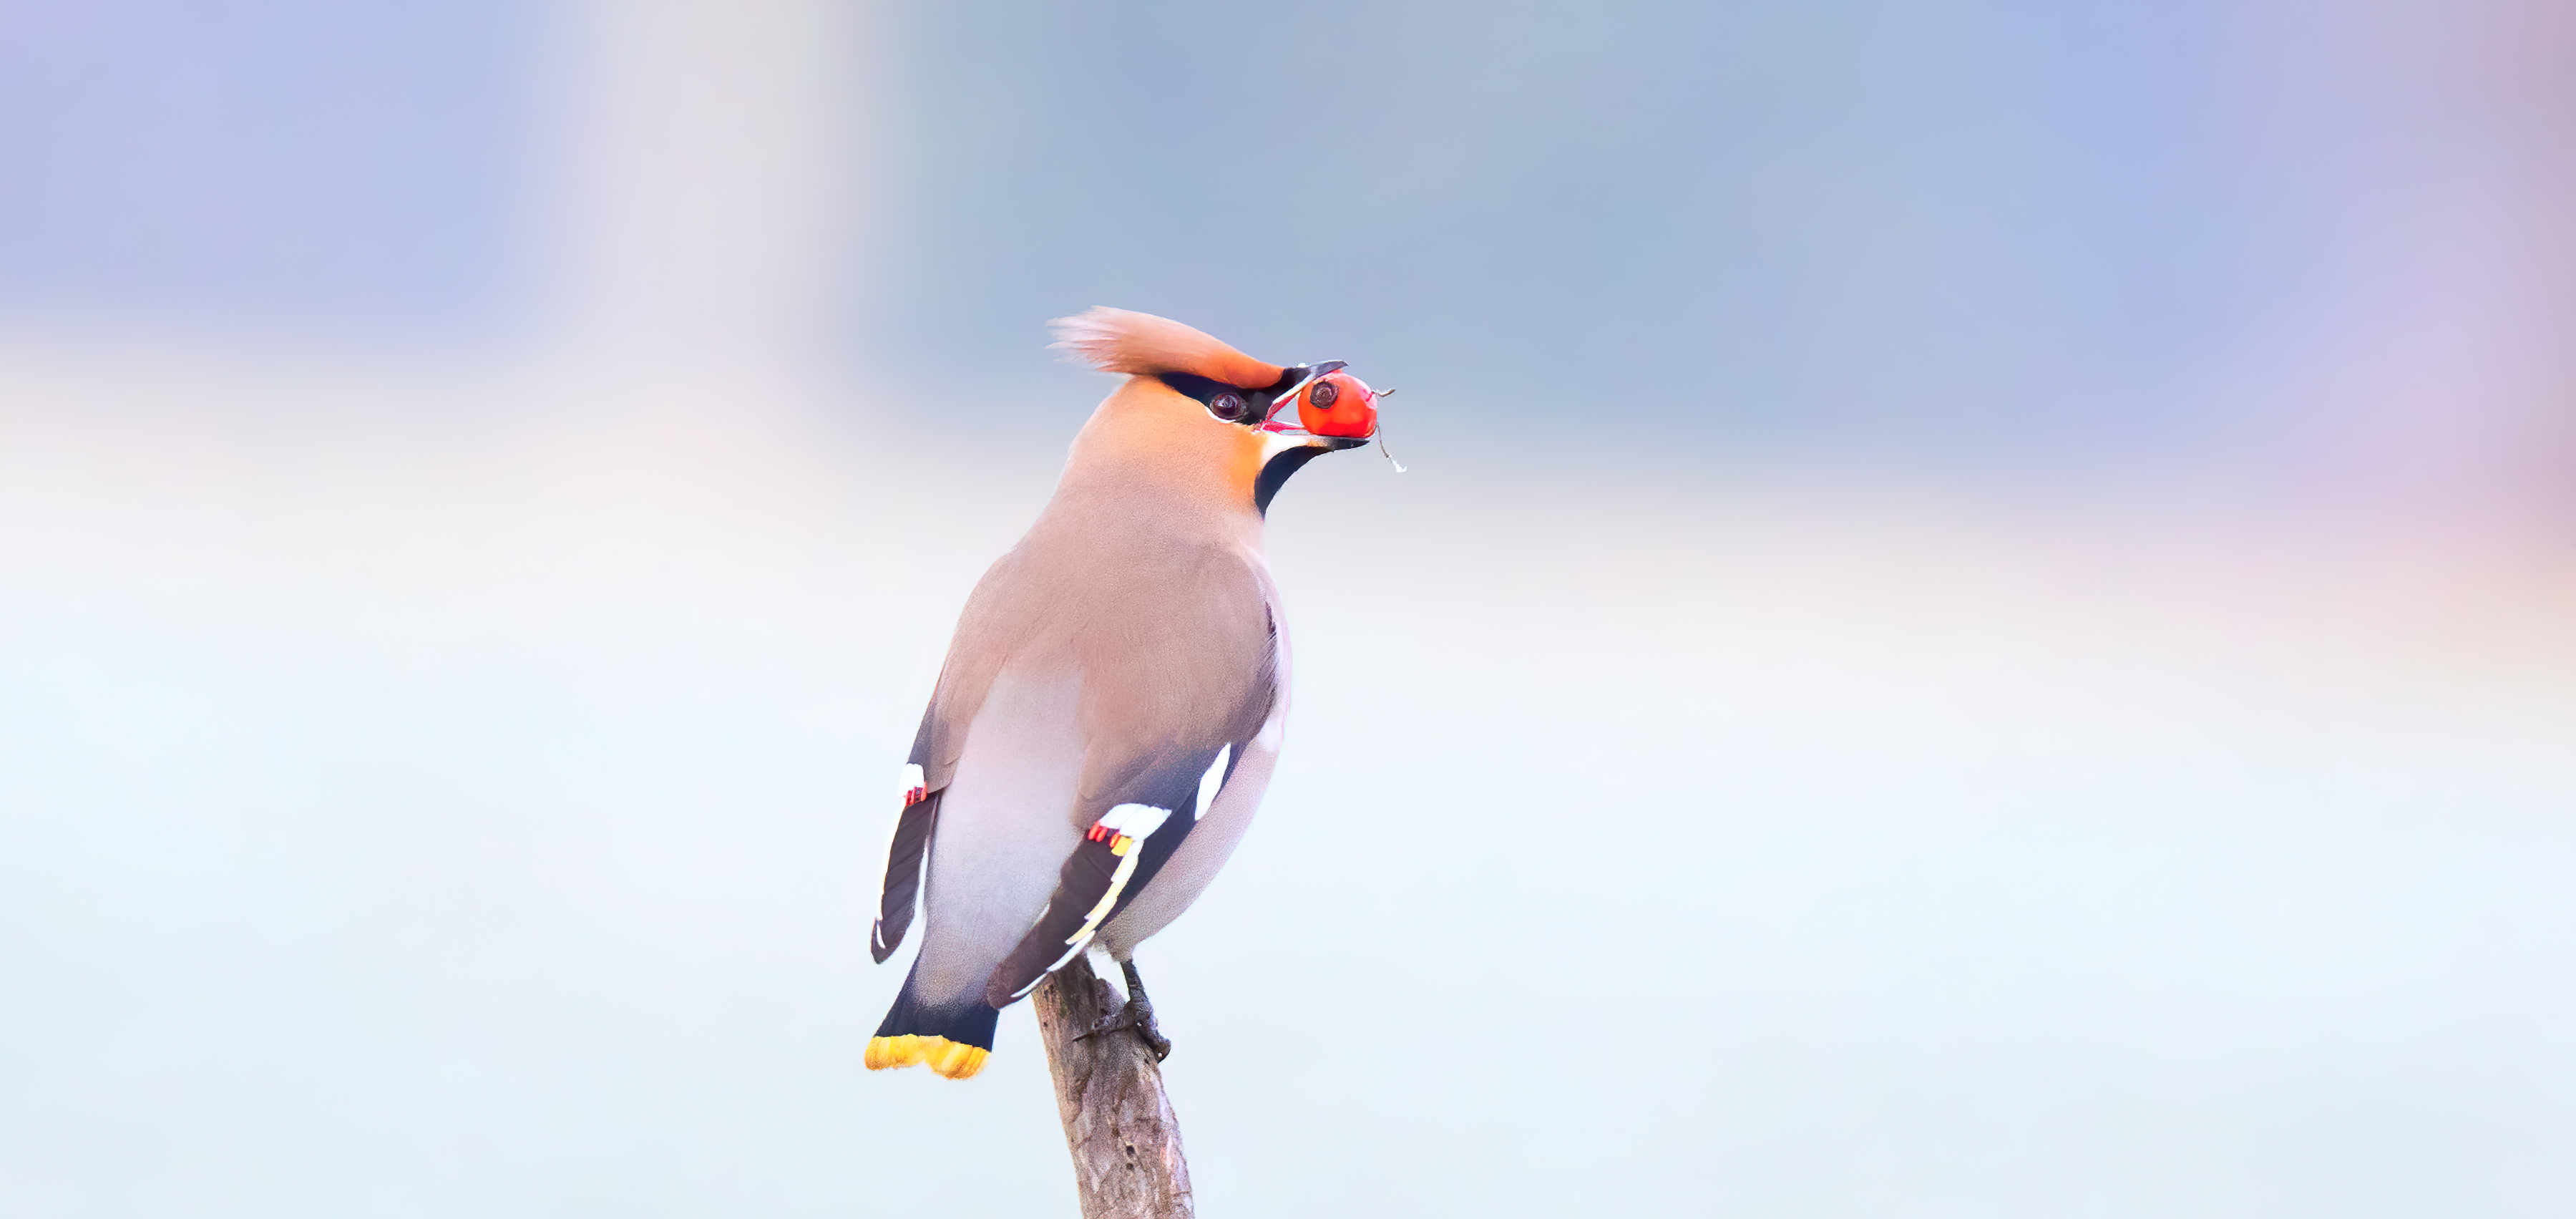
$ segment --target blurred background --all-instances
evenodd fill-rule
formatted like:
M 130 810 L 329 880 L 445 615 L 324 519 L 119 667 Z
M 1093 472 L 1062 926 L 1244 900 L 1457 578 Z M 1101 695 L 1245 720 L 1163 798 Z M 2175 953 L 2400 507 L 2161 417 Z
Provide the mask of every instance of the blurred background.
M 991 1069 L 964 1086 L 858 1063 L 908 957 L 870 967 L 863 944 L 896 770 L 966 590 L 1044 501 L 1065 444 L 1109 382 L 1051 360 L 1040 323 L 1099 302 L 1180 317 L 1269 360 L 1343 359 L 1387 387 L 1392 449 L 1311 465 L 1275 505 L 1269 541 L 1298 641 L 1298 710 L 1263 819 L 1210 896 L 1140 956 L 1178 1050 L 1167 1070 L 1206 1214 L 2564 1216 L 2576 1194 L 2576 220 L 2576 9 L 2546 0 L 1088 6 L 783 0 L 5 0 L 0 32 L 0 1210 L 70 1216 L 1066 1214 L 1074 1200 L 1031 1020 L 1009 1011 Z

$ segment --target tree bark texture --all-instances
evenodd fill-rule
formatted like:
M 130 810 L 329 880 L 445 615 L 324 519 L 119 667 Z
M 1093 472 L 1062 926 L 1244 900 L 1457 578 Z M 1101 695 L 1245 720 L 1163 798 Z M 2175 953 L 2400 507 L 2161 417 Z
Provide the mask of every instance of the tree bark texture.
M 1188 1219 L 1195 1211 L 1176 1121 L 1154 1056 L 1131 1030 L 1119 1030 L 1082 1040 L 1075 1039 L 1103 1017 L 1120 1011 L 1124 999 L 1093 971 L 1087 954 L 1081 954 L 1039 985 L 1031 995 L 1074 1167 L 1083 1219 Z

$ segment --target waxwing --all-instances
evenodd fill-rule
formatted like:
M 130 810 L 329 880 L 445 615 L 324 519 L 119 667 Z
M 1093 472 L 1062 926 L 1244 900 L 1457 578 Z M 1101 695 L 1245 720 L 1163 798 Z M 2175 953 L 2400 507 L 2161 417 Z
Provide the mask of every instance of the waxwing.
M 1264 514 L 1284 480 L 1317 455 L 1363 445 L 1376 433 L 1377 395 L 1336 361 L 1289 368 L 1253 359 L 1193 328 L 1152 315 L 1098 307 L 1054 324 L 1060 350 L 1125 379 L 1078 432 L 1054 496 L 1021 541 L 990 568 L 968 600 L 911 751 L 870 943 L 878 963 L 894 953 L 921 905 L 922 945 L 898 997 L 865 1051 L 870 1070 L 924 1063 L 949 1079 L 974 1076 L 991 1052 L 998 1013 L 1089 946 L 1102 948 L 1123 967 L 1129 1003 L 1095 1031 L 1133 1027 L 1159 1057 L 1167 1053 L 1131 958 L 1137 945 L 1171 922 L 1205 889 L 1246 831 L 1276 761 L 1289 689 L 1288 641 L 1262 548 Z

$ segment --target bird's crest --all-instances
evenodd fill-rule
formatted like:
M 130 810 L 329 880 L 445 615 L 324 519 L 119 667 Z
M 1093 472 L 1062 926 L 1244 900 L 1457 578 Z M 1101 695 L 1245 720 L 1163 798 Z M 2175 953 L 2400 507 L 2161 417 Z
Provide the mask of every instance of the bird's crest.
M 1058 340 L 1050 346 L 1105 372 L 1147 376 L 1177 373 L 1207 378 L 1245 389 L 1269 388 L 1277 383 L 1286 371 L 1283 367 L 1251 358 L 1202 331 L 1162 317 L 1102 306 L 1049 323 Z

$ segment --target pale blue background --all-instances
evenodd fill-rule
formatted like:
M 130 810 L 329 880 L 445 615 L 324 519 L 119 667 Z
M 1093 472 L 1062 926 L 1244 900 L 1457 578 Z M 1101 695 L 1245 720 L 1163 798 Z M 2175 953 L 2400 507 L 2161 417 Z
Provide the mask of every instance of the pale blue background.
M 2361 4 L 1063 5 L 0 3 L 0 1213 L 53 1216 L 1069 1214 L 1072 1194 L 1032 1027 L 1016 1009 L 982 1079 L 867 1074 L 859 1050 L 901 977 L 863 951 L 892 779 L 966 589 L 1034 512 L 1100 380 L 1048 360 L 1038 323 L 1097 301 L 1174 314 L 1271 359 L 1347 358 L 1382 385 L 1405 476 L 1366 452 L 1310 466 L 1281 498 L 1269 539 L 1298 649 L 1298 701 L 1273 798 L 1224 880 L 1142 958 L 1178 1049 L 1169 1074 L 1207 1215 L 2560 1216 L 2576 1206 L 2576 635 L 2565 535 L 2570 41 L 2545 4 Z

